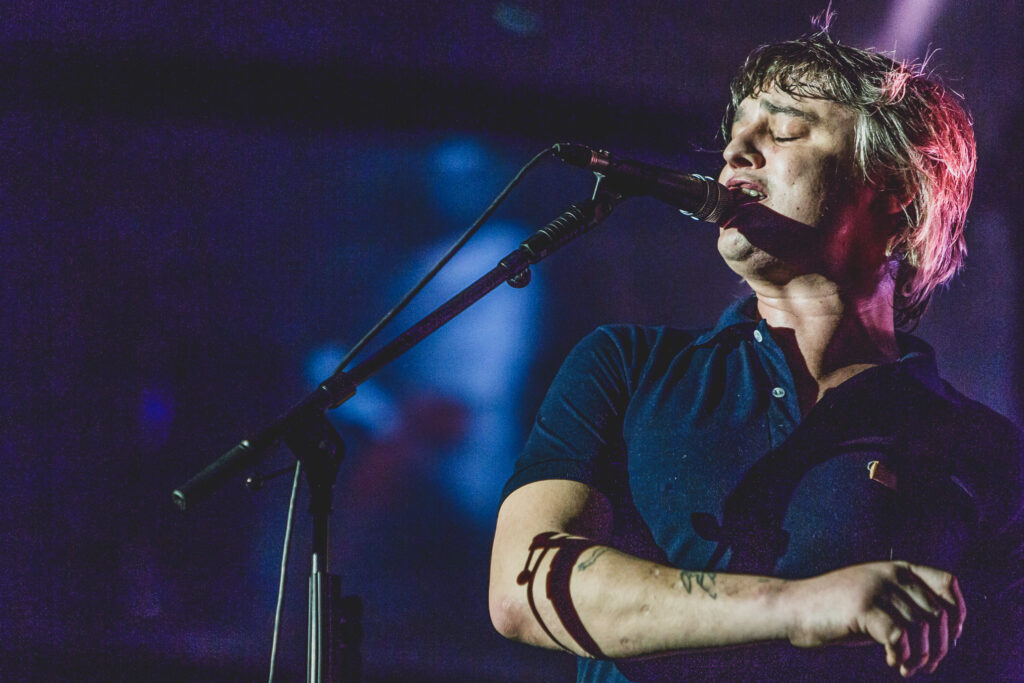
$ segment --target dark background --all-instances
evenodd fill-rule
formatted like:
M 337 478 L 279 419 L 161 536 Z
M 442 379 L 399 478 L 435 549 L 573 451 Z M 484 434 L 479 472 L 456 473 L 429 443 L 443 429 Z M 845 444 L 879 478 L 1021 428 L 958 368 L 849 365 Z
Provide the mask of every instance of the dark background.
M 186 515 L 171 506 L 170 490 L 313 387 L 531 156 L 555 141 L 580 141 L 681 170 L 714 174 L 720 166 L 718 128 L 730 77 L 753 46 L 804 34 L 823 2 L 499 2 L 281 3 L 264 0 L 194 3 L 81 0 L 58 3 L 14 1 L 0 7 L 0 374 L 3 383 L 0 431 L 0 673 L 9 678 L 52 680 L 254 680 L 265 676 L 289 477 L 253 494 L 235 482 Z M 485 604 L 489 543 L 500 490 L 543 391 L 566 351 L 596 324 L 620 321 L 706 327 L 743 288 L 717 258 L 714 227 L 692 222 L 650 199 L 633 199 L 602 226 L 537 268 L 526 290 L 503 288 L 375 379 L 332 415 L 350 447 L 335 493 L 331 567 L 366 604 L 364 657 L 369 680 L 549 680 L 572 675 L 572 659 L 504 642 L 490 627 Z M 1013 1 L 863 0 L 835 2 L 837 38 L 915 59 L 938 47 L 929 64 L 966 97 L 975 117 L 981 168 L 968 226 L 969 261 L 965 273 L 938 299 L 918 332 L 936 347 L 942 372 L 955 386 L 1022 424 L 1020 321 L 1021 99 L 1021 4 Z M 549 161 L 528 176 L 488 226 L 404 319 L 407 323 L 484 272 L 530 232 L 590 192 L 588 174 Z M 283 681 L 303 678 L 308 528 L 305 489 L 301 490 L 280 663 Z M 292 462 L 282 449 L 260 467 L 267 472 Z

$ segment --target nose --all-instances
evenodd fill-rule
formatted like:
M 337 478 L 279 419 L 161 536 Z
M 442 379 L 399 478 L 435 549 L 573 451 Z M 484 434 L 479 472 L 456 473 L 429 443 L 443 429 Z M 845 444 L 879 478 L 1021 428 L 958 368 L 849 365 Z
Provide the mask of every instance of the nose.
M 728 167 L 733 168 L 761 168 L 764 164 L 764 158 L 757 144 L 757 137 L 749 126 L 736 131 L 723 151 L 723 157 Z

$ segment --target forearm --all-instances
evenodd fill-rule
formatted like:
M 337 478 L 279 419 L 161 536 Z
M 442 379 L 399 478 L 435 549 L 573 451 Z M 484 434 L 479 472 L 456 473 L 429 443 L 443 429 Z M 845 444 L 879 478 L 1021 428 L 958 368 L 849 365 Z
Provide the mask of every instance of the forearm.
M 612 514 L 607 500 L 585 485 L 565 480 L 546 480 L 523 486 L 506 499 L 499 513 L 492 556 L 489 609 L 496 629 L 507 637 L 527 643 L 596 657 L 629 658 L 686 650 L 733 646 L 782 639 L 801 647 L 819 647 L 841 642 L 876 642 L 884 647 L 886 662 L 908 676 L 925 667 L 934 670 L 962 629 L 966 609 L 956 578 L 947 572 L 904 562 L 877 562 L 846 567 L 818 576 L 792 581 L 764 577 L 685 571 L 647 561 L 607 547 Z
M 496 619 L 496 625 L 506 636 L 542 647 L 563 647 L 582 655 L 627 658 L 691 649 L 727 646 L 787 638 L 788 616 L 782 596 L 786 582 L 773 578 L 685 571 L 643 560 L 606 546 L 591 544 L 581 539 L 556 550 L 532 552 L 528 581 L 507 587 L 505 594 L 493 596 L 504 619 Z M 556 565 L 572 555 L 573 566 L 567 572 Z M 566 616 L 567 608 L 575 611 L 578 621 Z M 582 554 L 573 549 L 586 547 Z

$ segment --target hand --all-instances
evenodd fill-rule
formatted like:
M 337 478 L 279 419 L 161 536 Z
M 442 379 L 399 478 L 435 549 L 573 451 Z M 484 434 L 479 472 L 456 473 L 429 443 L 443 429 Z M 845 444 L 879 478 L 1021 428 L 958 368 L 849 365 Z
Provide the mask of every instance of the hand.
M 902 676 L 909 677 L 926 666 L 932 673 L 960 636 L 966 612 L 963 596 L 955 576 L 933 568 L 901 562 L 879 562 L 848 567 L 792 584 L 794 613 L 788 633 L 790 642 L 801 647 L 815 647 L 841 642 L 874 641 L 884 646 L 888 666 L 898 667 Z

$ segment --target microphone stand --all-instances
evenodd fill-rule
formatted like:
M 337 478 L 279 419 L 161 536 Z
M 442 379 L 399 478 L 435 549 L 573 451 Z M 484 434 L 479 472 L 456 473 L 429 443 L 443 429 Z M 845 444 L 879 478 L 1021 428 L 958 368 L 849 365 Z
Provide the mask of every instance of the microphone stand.
M 328 524 L 333 486 L 345 452 L 344 440 L 326 417 L 325 410 L 337 407 L 354 395 L 357 386 L 505 281 L 517 289 L 530 284 L 530 267 L 605 219 L 624 196 L 610 188 L 599 173 L 592 197 L 572 206 L 519 245 L 494 268 L 349 371 L 337 371 L 314 391 L 249 439 L 245 439 L 173 492 L 174 501 L 183 512 L 213 493 L 234 476 L 257 464 L 271 448 L 282 440 L 302 463 L 312 493 L 311 510 L 313 521 L 312 562 L 309 589 L 307 645 L 307 683 L 360 680 L 361 604 L 357 596 L 342 597 L 340 576 L 328 572 Z

